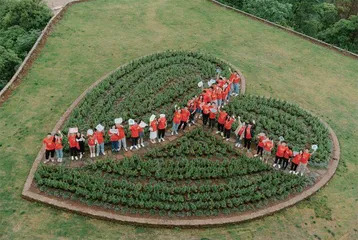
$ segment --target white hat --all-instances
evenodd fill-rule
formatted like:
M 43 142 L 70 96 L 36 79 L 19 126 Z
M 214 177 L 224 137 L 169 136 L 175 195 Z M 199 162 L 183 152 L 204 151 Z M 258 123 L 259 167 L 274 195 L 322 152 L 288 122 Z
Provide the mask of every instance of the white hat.
M 152 114 L 149 120 L 151 123 L 156 117 L 157 116 L 153 114 L 153 116 Z
M 88 129 L 87 131 L 87 135 L 93 135 L 93 130 L 92 129 Z
M 165 114 L 160 114 L 160 116 L 159 114 L 160 118 L 165 118 Z
M 123 121 L 123 119 L 121 118 L 117 118 L 114 120 L 115 124 L 121 124 Z
M 134 125 L 135 123 L 136 122 L 132 119 L 129 119 L 128 124 L 130 125 Z
M 96 127 L 97 130 L 101 132 L 102 131 L 104 130 L 104 126 L 100 124 L 99 123 Z

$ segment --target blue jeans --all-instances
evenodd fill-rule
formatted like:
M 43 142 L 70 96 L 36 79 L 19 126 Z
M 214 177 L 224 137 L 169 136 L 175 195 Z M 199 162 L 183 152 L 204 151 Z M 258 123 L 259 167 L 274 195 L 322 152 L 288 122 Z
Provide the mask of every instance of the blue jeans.
M 119 151 L 119 141 L 111 141 L 112 147 L 112 151 Z
M 239 94 L 240 87 L 238 83 L 233 83 L 233 91 L 235 94 Z
M 59 150 L 55 150 L 57 158 L 60 159 L 64 158 L 63 157 L 63 149 L 57 149 Z
M 216 106 L 221 107 L 222 103 L 222 99 L 218 99 L 217 102 L 218 105 Z
M 172 130 L 173 132 L 177 132 L 178 130 L 178 126 L 180 125 L 173 122 Z
M 97 144 L 97 154 L 98 156 L 101 152 L 103 155 L 104 151 L 104 143 L 100 143 L 102 144 Z

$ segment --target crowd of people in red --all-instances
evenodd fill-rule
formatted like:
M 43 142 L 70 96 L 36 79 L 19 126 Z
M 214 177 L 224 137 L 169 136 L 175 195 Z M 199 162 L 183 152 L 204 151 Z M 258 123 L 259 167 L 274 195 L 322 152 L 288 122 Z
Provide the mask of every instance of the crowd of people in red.
M 207 89 L 203 89 L 201 94 L 189 100 L 186 106 L 181 107 L 175 106 L 172 120 L 171 135 L 176 135 L 181 130 L 185 132 L 186 127 L 196 123 L 201 118 L 203 127 L 207 127 L 212 130 L 216 129 L 216 133 L 221 135 L 228 142 L 231 136 L 233 123 L 237 121 L 238 126 L 234 132 L 236 136 L 236 141 L 235 146 L 239 147 L 243 146 L 247 151 L 251 151 L 251 145 L 255 137 L 255 121 L 245 122 L 241 122 L 241 118 L 227 113 L 224 106 L 229 102 L 230 98 L 238 95 L 241 81 L 240 75 L 233 71 L 229 79 L 219 76 L 213 84 Z M 149 129 L 149 139 L 152 144 L 165 141 L 165 135 L 168 125 L 165 114 L 160 114 L 158 119 L 154 114 L 149 119 L 149 125 L 139 119 L 138 120 L 128 119 L 128 125 L 132 145 L 129 150 L 138 149 L 145 146 L 144 142 L 145 130 L 147 126 Z M 88 130 L 86 136 L 82 133 L 74 131 L 69 131 L 68 138 L 71 160 L 76 160 L 81 159 L 85 153 L 85 141 L 87 141 L 91 158 L 101 155 L 105 155 L 104 147 L 105 137 L 104 127 L 99 124 L 96 128 L 95 132 L 91 129 Z M 275 160 L 273 166 L 279 168 L 286 169 L 290 161 L 291 163 L 290 173 L 298 174 L 299 173 L 304 174 L 308 161 L 311 156 L 307 149 L 293 155 L 292 148 L 287 146 L 286 142 L 281 141 L 278 143 Z M 128 151 L 124 123 L 123 118 L 117 118 L 113 126 L 107 131 L 113 152 L 118 152 L 122 149 Z M 60 131 L 53 136 L 50 132 L 43 141 L 46 149 L 45 158 L 45 162 L 54 161 L 54 156 L 56 152 L 58 162 L 62 162 L 63 158 L 63 136 Z M 259 157 L 267 164 L 275 143 L 264 133 L 257 134 L 257 152 L 253 157 Z

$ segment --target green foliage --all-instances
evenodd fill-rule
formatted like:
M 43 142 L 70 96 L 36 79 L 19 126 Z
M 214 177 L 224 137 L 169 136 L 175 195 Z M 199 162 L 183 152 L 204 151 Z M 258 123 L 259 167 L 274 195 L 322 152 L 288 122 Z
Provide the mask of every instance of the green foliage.
M 51 11 L 41 0 L 24 0 L 18 1 L 0 0 L 0 50 L 2 54 L 0 54 L 0 90 L 5 86 L 15 72 L 18 65 L 25 57 L 35 42 L 44 27 L 47 23 L 51 16 Z
M 226 144 L 205 132 L 200 127 L 185 135 L 185 138 L 157 148 L 141 156 L 134 156 L 121 161 L 107 160 L 89 164 L 82 168 L 68 168 L 61 166 L 40 165 L 35 175 L 35 180 L 40 190 L 55 196 L 65 198 L 78 199 L 86 204 L 117 210 L 122 209 L 122 213 L 136 214 L 137 213 L 172 217 L 199 216 L 215 216 L 221 213 L 228 214 L 263 207 L 274 200 L 286 198 L 291 193 L 302 191 L 309 183 L 307 177 L 299 177 L 276 171 L 267 165 L 256 159 L 250 159 L 236 151 L 232 146 Z M 216 151 L 223 148 L 228 154 L 228 158 L 216 159 L 205 145 L 194 146 L 193 143 L 204 139 L 208 140 L 208 144 Z M 197 149 L 203 147 L 205 158 L 199 158 L 189 153 Z M 174 158 L 169 156 L 157 158 L 152 157 L 173 150 L 177 150 Z M 182 154 L 187 147 L 189 154 Z M 189 142 L 187 146 L 182 146 L 185 142 Z
M 326 0 L 275 0 L 219 0 L 219 1 L 252 14 L 284 26 L 290 27 L 297 31 L 324 41 L 353 52 L 358 52 L 358 28 L 356 23 L 358 14 L 358 1 L 352 0 L 339 0 L 334 2 Z

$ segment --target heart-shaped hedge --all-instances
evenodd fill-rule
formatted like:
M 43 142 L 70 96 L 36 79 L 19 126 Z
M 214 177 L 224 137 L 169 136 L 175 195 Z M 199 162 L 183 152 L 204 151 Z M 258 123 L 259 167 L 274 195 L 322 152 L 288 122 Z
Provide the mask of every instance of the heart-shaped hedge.
M 117 161 L 113 156 L 93 162 L 89 161 L 84 167 L 74 168 L 64 165 L 40 165 L 35 174 L 36 187 L 44 193 L 64 199 L 79 201 L 85 204 L 113 210 L 125 215 L 140 214 L 144 217 L 157 216 L 165 218 L 193 218 L 203 216 L 217 216 L 223 214 L 230 214 L 264 207 L 278 200 L 286 199 L 293 193 L 302 191 L 313 181 L 306 177 L 300 177 L 276 170 L 256 159 L 249 158 L 211 132 L 205 131 L 200 126 L 193 129 L 182 137 L 164 145 L 152 145 L 151 149 L 144 154 L 129 156 Z M 174 104 L 185 104 L 187 100 L 200 93 L 201 89 L 197 87 L 197 83 L 202 80 L 206 82 L 215 76 L 218 68 L 222 70 L 221 75 L 228 77 L 230 65 L 212 56 L 195 52 L 169 51 L 151 55 L 132 62 L 116 71 L 102 81 L 85 96 L 80 103 L 72 112 L 63 126 L 64 131 L 69 127 L 76 126 L 84 130 L 92 128 L 100 123 L 108 127 L 112 125 L 115 118 L 121 117 L 125 119 L 134 118 L 148 119 L 151 114 L 165 113 L 170 120 Z M 297 106 L 282 101 L 246 95 L 234 98 L 227 107 L 229 112 L 241 116 L 243 120 L 257 119 L 257 131 L 264 129 L 276 140 L 282 134 L 295 148 L 301 148 L 308 144 L 319 144 L 319 151 L 312 161 L 313 165 L 326 166 L 329 160 L 331 148 L 327 130 L 319 120 Z

